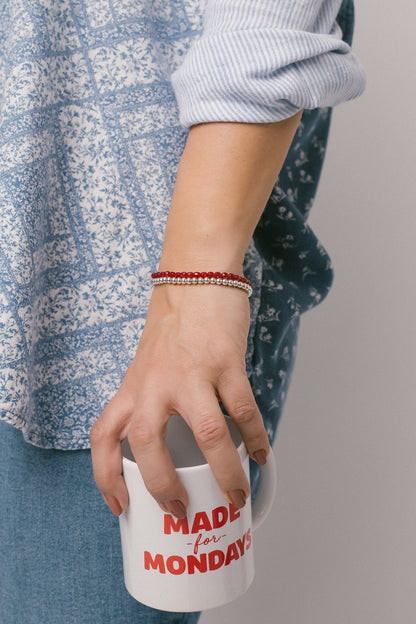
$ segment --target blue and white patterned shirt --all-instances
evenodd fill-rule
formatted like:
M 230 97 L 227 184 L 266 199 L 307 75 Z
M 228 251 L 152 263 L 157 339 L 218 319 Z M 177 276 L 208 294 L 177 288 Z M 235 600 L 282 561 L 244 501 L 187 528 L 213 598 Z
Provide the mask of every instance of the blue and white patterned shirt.
M 324 157 L 332 107 L 360 95 L 365 89 L 365 72 L 351 51 L 354 17 L 353 0 L 171 0 L 0 0 L 0 223 L 0 417 L 23 431 L 26 441 L 45 448 L 75 449 L 89 448 L 89 428 L 117 390 L 138 346 L 151 292 L 150 272 L 157 269 L 177 167 L 191 124 L 212 121 L 271 122 L 305 109 L 287 158 L 246 253 L 244 269 L 254 288 L 246 359 L 248 377 L 272 439 L 283 406 L 296 350 L 296 332 L 300 315 L 324 299 L 334 278 L 330 258 L 307 224 Z

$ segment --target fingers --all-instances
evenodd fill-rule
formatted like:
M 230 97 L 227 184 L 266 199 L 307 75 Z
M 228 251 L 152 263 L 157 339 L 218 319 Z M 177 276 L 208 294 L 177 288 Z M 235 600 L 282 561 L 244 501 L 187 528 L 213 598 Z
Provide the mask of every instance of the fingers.
M 118 516 L 128 505 L 128 492 L 122 474 L 121 434 L 126 422 L 127 415 L 123 417 L 123 412 L 116 402 L 110 402 L 101 414 L 99 418 L 94 424 L 90 432 L 91 454 L 95 481 L 111 511 Z
M 184 397 L 181 404 L 181 413 L 192 429 L 197 443 L 208 462 L 225 499 L 240 508 L 244 505 L 250 493 L 249 481 L 244 471 L 239 454 L 232 440 L 223 414 L 218 403 L 214 387 L 208 382 L 194 381 L 193 386 L 188 388 L 188 392 Z
M 143 397 L 136 395 L 133 408 L 119 398 L 110 402 L 92 428 L 90 436 L 94 478 L 112 512 L 118 516 L 128 505 L 128 493 L 122 474 L 121 440 L 128 437 L 131 449 L 147 489 L 165 512 L 169 512 L 180 518 L 185 516 L 189 501 L 187 493 L 177 474 L 165 440 L 167 422 L 172 411 L 172 404 L 167 395 L 163 398 L 159 392 L 143 393 Z M 260 464 L 264 464 L 270 449 L 268 438 L 248 380 L 244 372 L 234 368 L 220 375 L 215 388 L 211 381 L 193 376 L 191 384 L 187 383 L 173 409 L 180 413 L 192 429 L 197 442 L 211 468 L 225 499 L 239 508 L 244 505 L 250 493 L 250 486 L 235 445 L 231 438 L 226 421 L 218 403 L 220 397 L 229 414 L 238 427 L 250 455 Z
M 93 469 L 95 481 L 111 511 L 118 516 L 128 505 L 128 492 L 122 473 L 122 463 L 121 440 L 127 437 L 133 454 L 142 476 L 146 487 L 164 511 L 172 513 L 178 517 L 184 517 L 189 502 L 186 490 L 178 478 L 164 439 L 168 410 L 155 396 L 151 403 L 148 398 L 147 404 L 139 400 L 133 413 L 131 408 L 124 413 L 117 401 L 110 402 L 93 426 L 90 434 Z
M 229 369 L 226 373 L 221 376 L 217 384 L 217 388 L 223 403 L 229 415 L 238 427 L 247 448 L 249 454 L 258 464 L 263 465 L 266 463 L 267 457 L 270 451 L 270 445 L 261 414 L 255 401 L 250 384 L 245 372 L 233 369 Z
M 140 410 L 136 412 L 134 420 L 131 425 L 128 436 L 131 449 L 147 489 L 159 504 L 162 509 L 171 513 L 180 518 L 185 517 L 189 501 L 187 493 L 183 485 L 178 478 L 175 468 L 164 438 L 168 417 L 168 410 L 160 405 L 149 403 L 141 405 Z

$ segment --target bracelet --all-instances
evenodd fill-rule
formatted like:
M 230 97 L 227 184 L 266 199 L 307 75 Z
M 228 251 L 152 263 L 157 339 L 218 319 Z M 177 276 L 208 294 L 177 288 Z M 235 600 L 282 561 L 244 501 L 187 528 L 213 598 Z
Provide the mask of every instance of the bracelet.
M 243 276 L 230 273 L 220 272 L 178 272 L 164 271 L 162 272 L 152 272 L 151 277 L 154 285 L 169 283 L 170 284 L 188 284 L 192 285 L 199 284 L 215 284 L 236 287 L 246 291 L 250 298 L 252 291 L 251 282 Z

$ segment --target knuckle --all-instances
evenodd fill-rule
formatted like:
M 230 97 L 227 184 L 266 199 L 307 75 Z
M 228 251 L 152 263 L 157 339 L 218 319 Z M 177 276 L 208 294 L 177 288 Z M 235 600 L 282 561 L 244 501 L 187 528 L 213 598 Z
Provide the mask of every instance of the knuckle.
M 235 353 L 233 350 L 231 345 L 227 343 L 217 343 L 211 345 L 212 360 L 215 364 L 219 378 L 223 375 L 228 371 L 233 369 L 235 365 Z
M 231 410 L 231 412 L 235 421 L 242 425 L 251 423 L 256 420 L 257 416 L 257 409 L 255 404 L 250 400 L 242 400 L 236 403 L 235 403 Z
M 129 441 L 132 445 L 142 449 L 152 445 L 157 437 L 157 431 L 155 427 L 148 421 L 143 420 L 139 420 L 130 426 L 128 437 Z
M 212 418 L 208 418 L 201 421 L 194 429 L 195 438 L 198 444 L 204 447 L 216 446 L 223 438 L 226 435 L 227 431 L 226 425 L 218 420 Z
M 89 436 L 91 444 L 98 444 L 107 439 L 116 436 L 121 424 L 126 422 L 131 416 L 134 406 L 134 402 L 131 396 L 127 394 L 118 393 L 120 394 L 113 397 L 101 413 L 98 419 L 92 425 Z
M 103 421 L 99 419 L 92 425 L 89 436 L 90 438 L 91 444 L 99 444 L 106 439 L 112 435 L 112 427 L 107 423 Z

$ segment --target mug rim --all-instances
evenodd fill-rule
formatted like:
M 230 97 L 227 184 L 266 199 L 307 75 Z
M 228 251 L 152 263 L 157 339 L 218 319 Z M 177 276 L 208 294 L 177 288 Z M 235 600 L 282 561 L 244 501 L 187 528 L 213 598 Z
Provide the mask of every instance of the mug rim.
M 189 466 L 175 467 L 176 472 L 180 474 L 186 472 L 196 472 L 204 470 L 209 467 L 209 463 L 207 461 L 202 464 L 197 464 L 193 466 Z M 248 453 L 244 440 L 242 440 L 238 447 L 236 447 L 238 453 L 240 457 L 242 463 L 247 459 Z M 139 470 L 137 463 L 124 455 L 122 455 L 122 461 L 127 463 L 127 465 L 135 465 Z

